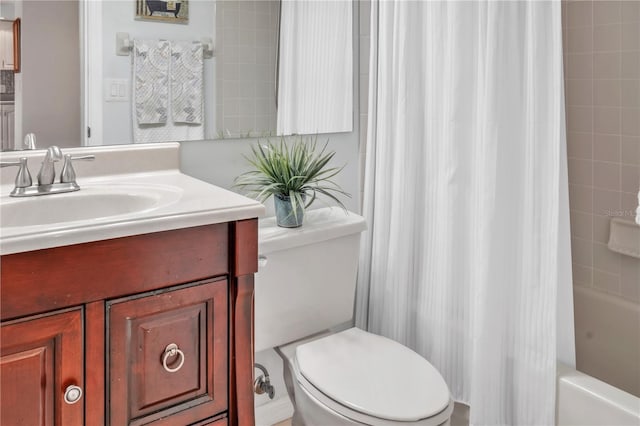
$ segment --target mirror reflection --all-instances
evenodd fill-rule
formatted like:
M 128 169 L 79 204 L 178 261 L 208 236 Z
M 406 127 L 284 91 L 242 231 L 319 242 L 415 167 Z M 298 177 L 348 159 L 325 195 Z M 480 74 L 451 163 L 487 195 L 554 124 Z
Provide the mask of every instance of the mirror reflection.
M 40 150 L 54 144 L 62 147 L 208 139 L 261 137 L 288 134 L 331 133 L 352 131 L 352 43 L 352 5 L 350 1 L 208 0 L 154 1 L 151 8 L 148 0 L 115 0 L 98 2 L 83 0 L 3 0 L 0 4 L 1 21 L 10 24 L 18 17 L 22 22 L 22 67 L 21 72 L 2 66 L 3 150 L 25 149 L 25 139 L 34 140 Z M 5 120 L 4 108 L 10 104 L 13 109 Z

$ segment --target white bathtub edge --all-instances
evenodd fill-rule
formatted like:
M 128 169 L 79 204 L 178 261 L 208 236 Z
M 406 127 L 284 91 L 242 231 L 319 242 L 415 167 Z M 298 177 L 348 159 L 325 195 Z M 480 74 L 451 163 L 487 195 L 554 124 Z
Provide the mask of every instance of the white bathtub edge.
M 593 377 L 580 372 L 559 362 L 557 366 L 558 389 L 556 423 L 562 426 L 569 425 L 584 426 L 588 425 L 625 426 L 640 426 L 640 398 L 612 386 Z

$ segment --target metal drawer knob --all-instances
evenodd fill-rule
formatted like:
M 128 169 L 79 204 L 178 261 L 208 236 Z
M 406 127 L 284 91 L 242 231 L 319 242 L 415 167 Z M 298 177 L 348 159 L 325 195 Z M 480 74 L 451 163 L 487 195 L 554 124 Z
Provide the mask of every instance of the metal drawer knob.
M 184 363 L 185 358 L 183 352 L 179 348 L 177 344 L 173 343 L 167 345 L 164 351 L 162 362 L 164 368 L 167 372 L 172 373 L 176 372 L 181 369 Z M 176 367 L 172 368 L 168 366 L 167 362 L 169 358 L 176 356 L 179 356 L 179 360 Z
M 65 403 L 70 404 L 74 404 L 80 400 L 82 396 L 82 392 L 83 393 L 81 388 L 75 385 L 71 385 L 66 388 L 66 389 L 64 393 L 64 399 Z

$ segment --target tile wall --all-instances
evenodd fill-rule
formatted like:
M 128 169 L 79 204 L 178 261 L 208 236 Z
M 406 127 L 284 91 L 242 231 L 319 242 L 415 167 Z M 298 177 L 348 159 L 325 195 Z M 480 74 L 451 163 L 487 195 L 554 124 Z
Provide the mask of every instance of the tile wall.
M 259 136 L 268 135 L 276 131 L 275 83 L 275 67 L 277 36 L 277 22 L 279 14 L 279 0 L 269 0 L 244 1 L 236 0 L 223 0 L 216 3 L 216 37 L 221 47 L 216 56 L 216 67 L 218 71 L 216 78 L 217 101 L 216 106 L 216 125 L 218 129 L 223 129 L 226 135 L 216 135 L 221 138 L 229 136 Z
M 563 1 L 563 33 L 571 226 L 577 365 L 578 369 L 640 396 L 640 320 L 640 259 L 612 252 L 607 246 L 610 222 L 614 216 L 633 221 L 640 184 L 640 1 Z
M 609 224 L 612 216 L 633 220 L 640 183 L 640 1 L 570 1 L 563 4 L 563 20 L 565 59 L 565 82 L 571 218 L 572 247 L 574 284 L 585 286 L 636 302 L 640 302 L 640 260 L 608 251 Z

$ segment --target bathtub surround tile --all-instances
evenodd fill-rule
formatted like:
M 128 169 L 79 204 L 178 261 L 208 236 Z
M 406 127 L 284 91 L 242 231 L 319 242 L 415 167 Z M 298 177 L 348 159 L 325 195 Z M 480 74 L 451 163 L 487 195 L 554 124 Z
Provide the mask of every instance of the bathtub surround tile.
M 640 166 L 623 165 L 621 169 L 621 191 L 626 192 L 636 192 L 640 190 Z
M 617 212 L 620 210 L 621 202 L 621 193 L 618 191 L 612 191 L 594 188 L 593 193 L 593 208 L 594 214 L 602 216 L 617 216 Z
M 611 51 L 615 52 L 621 50 L 622 28 L 618 22 L 617 24 L 599 25 L 594 28 L 593 33 L 593 51 Z
M 621 209 L 622 217 L 627 218 L 634 221 L 636 208 L 638 207 L 638 202 L 637 200 L 638 192 L 621 192 Z M 640 263 L 640 259 L 638 259 L 639 264 Z
M 571 211 L 570 214 L 571 236 L 586 240 L 591 241 L 593 237 L 593 216 L 594 215 L 577 211 Z
M 616 52 L 615 53 L 605 52 L 597 52 L 593 54 L 593 77 L 597 79 L 619 79 L 621 75 L 621 54 Z
M 640 78 L 638 79 L 631 79 L 621 80 L 621 106 L 624 108 L 640 108 Z
M 623 51 L 634 50 L 640 50 L 640 26 L 637 22 L 635 23 L 628 22 L 621 25 L 621 47 Z
M 593 164 L 593 187 L 616 191 L 620 191 L 620 165 L 618 162 L 614 163 L 610 162 L 594 161 Z
M 592 281 L 593 269 L 589 267 L 584 266 L 574 262 L 572 264 L 573 281 L 575 285 L 579 285 L 587 287 L 592 287 Z
M 591 106 L 594 104 L 593 93 L 594 93 L 592 81 L 591 79 L 568 79 L 567 82 L 566 92 L 567 102 L 568 105 L 585 106 Z
M 594 137 L 592 133 L 569 132 L 567 135 L 568 153 L 568 158 L 592 159 L 593 155 L 593 139 Z
M 574 262 L 583 266 L 589 267 L 593 267 L 593 246 L 589 240 L 585 240 L 578 238 L 572 238 L 571 241 L 572 251 L 571 249 L 573 263 Z
M 640 23 L 640 3 L 636 1 L 623 1 L 621 7 L 621 22 L 627 22 Z
M 609 294 L 619 296 L 621 295 L 620 290 L 620 276 L 596 269 L 594 269 L 593 274 L 593 286 L 597 289 L 601 290 Z
M 637 79 L 640 74 L 640 51 L 629 51 L 621 55 L 621 77 L 625 79 Z
M 604 0 L 600 1 L 593 1 L 593 21 L 595 25 L 609 24 L 622 22 L 621 21 L 622 16 L 621 11 L 621 2 L 617 1 Z
M 575 159 L 569 159 L 568 163 L 569 173 L 569 183 L 584 185 L 591 185 L 593 180 L 593 168 L 591 160 Z
M 593 11 L 592 2 L 588 1 L 571 1 L 569 2 L 563 2 L 563 7 L 565 7 L 563 17 L 566 18 L 565 26 L 568 28 L 581 27 L 588 27 L 592 26 L 593 16 Z
M 640 260 L 627 256 L 622 256 L 621 261 L 620 269 L 621 291 L 622 297 L 629 301 L 640 302 Z
M 616 275 L 620 274 L 621 259 L 622 255 L 611 251 L 606 244 L 594 243 L 593 248 L 593 268 Z
M 594 107 L 593 128 L 595 133 L 608 134 L 620 134 L 620 126 L 621 128 L 620 117 L 621 112 L 620 108 L 614 107 Z
M 597 106 L 616 107 L 620 106 L 621 100 L 621 80 L 594 80 L 593 83 L 594 91 L 593 105 Z
M 573 53 L 588 53 L 594 51 L 593 40 L 593 31 L 592 27 L 578 27 L 574 28 L 568 28 L 568 49 Z
M 610 226 L 610 222 L 611 218 L 609 216 L 605 216 L 593 215 L 593 241 L 598 243 L 602 243 L 604 244 L 608 243 L 609 238 Z
M 593 54 L 590 53 L 586 54 L 580 54 L 568 53 L 568 69 L 567 78 L 574 79 L 589 79 L 593 78 L 594 63 Z
M 640 136 L 640 108 L 623 108 L 622 111 L 621 130 L 623 135 L 628 136 Z
M 593 208 L 594 194 L 593 189 L 589 186 L 575 185 L 569 184 L 569 189 L 570 205 L 572 209 L 583 212 L 588 213 L 593 213 Z
M 592 132 L 593 120 L 593 108 L 589 107 L 579 106 L 567 106 L 567 112 L 568 130 L 572 132 Z
M 596 161 L 619 162 L 621 150 L 621 137 L 618 135 L 611 135 L 595 134 L 594 136 L 593 157 Z

